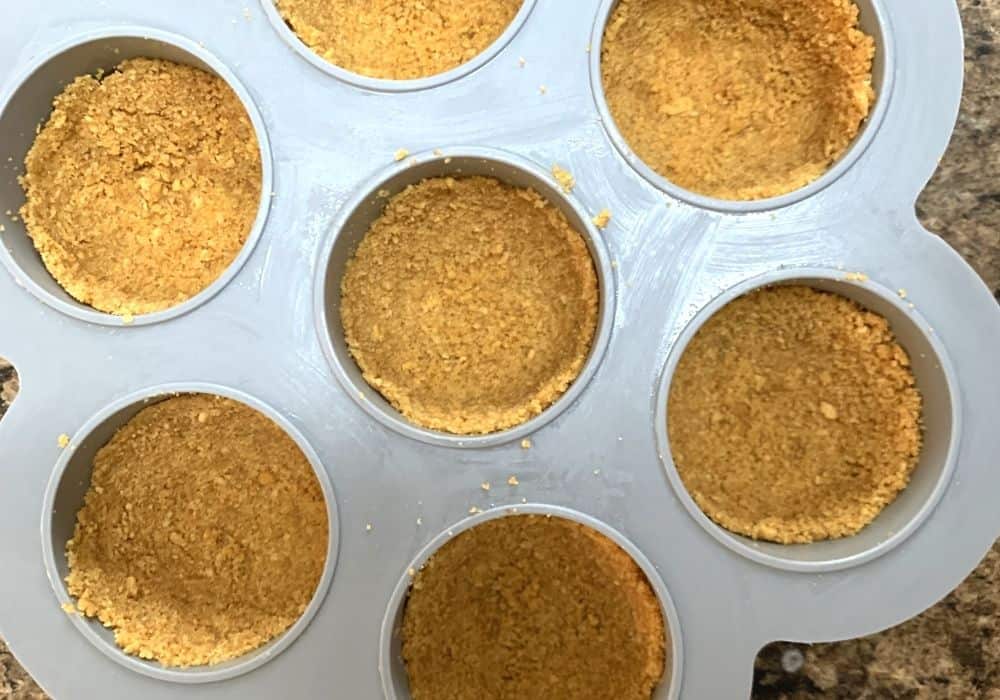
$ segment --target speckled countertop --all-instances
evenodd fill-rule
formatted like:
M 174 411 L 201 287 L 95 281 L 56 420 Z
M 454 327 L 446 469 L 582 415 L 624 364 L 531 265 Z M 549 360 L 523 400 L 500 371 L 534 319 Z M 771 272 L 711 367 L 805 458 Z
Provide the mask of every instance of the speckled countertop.
M 1000 542 L 973 573 L 953 594 L 924 614 L 896 628 L 859 640 L 812 646 L 777 643 L 763 649 L 756 663 L 754 698 L 761 700 L 798 700 L 828 698 L 868 700 L 890 698 L 921 700 L 1000 700 Z M 966 32 L 966 92 L 956 134 L 936 176 L 918 202 L 918 212 L 926 227 L 939 233 L 968 260 L 1000 301 L 1000 0 L 959 0 Z M 0 700 L 35 700 L 47 697 L 18 664 L 0 639 Z M 12 368 L 0 359 L 0 417 L 17 392 L 17 380 Z

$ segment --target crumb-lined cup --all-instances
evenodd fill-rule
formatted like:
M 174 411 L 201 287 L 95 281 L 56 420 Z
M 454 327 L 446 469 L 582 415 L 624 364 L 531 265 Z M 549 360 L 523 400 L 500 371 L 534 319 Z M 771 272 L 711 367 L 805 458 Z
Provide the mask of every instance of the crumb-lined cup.
M 929 518 L 948 487 L 956 464 L 962 426 L 958 383 L 945 348 L 933 330 L 898 290 L 894 291 L 862 275 L 823 268 L 789 268 L 754 277 L 724 292 L 704 307 L 684 329 L 668 358 L 653 405 L 654 427 L 661 461 L 676 495 L 692 517 L 722 545 L 758 563 L 794 572 L 819 572 L 840 570 L 868 562 L 900 545 Z M 854 535 L 804 544 L 782 544 L 754 540 L 724 529 L 705 514 L 688 491 L 674 463 L 668 431 L 669 403 L 672 380 L 685 350 L 706 321 L 731 302 L 757 289 L 794 284 L 837 294 L 886 319 L 897 342 L 907 354 L 922 403 L 922 447 L 907 486 L 870 523 Z
M 231 282 L 249 258 L 262 233 L 268 215 L 273 187 L 273 169 L 270 147 L 263 120 L 246 89 L 228 67 L 200 45 L 182 36 L 144 27 L 126 27 L 92 32 L 75 38 L 50 51 L 30 66 L 13 84 L 13 89 L 0 100 L 0 128 L 6 135 L 4 156 L 11 158 L 0 177 L 0 212 L 7 211 L 15 216 L 4 217 L 5 228 L 0 234 L 0 259 L 18 283 L 50 307 L 82 321 L 113 326 L 151 324 L 176 318 L 204 304 Z M 54 98 L 79 76 L 108 72 L 130 57 L 160 59 L 196 67 L 222 79 L 242 103 L 257 138 L 261 164 L 261 197 L 245 243 L 220 276 L 191 298 L 164 310 L 133 316 L 104 313 L 71 297 L 48 271 L 17 213 L 25 202 L 25 193 L 19 181 L 26 155 L 35 141 L 36 129 L 45 123 L 51 113 Z
M 421 91 L 442 86 L 460 79 L 483 67 L 499 54 L 515 37 L 527 21 L 537 0 L 524 0 L 523 4 L 502 34 L 480 53 L 455 68 L 427 77 L 396 80 L 366 76 L 334 64 L 322 57 L 306 44 L 287 23 L 273 0 L 261 0 L 264 12 L 274 29 L 286 44 L 314 67 L 343 82 L 368 91 L 390 93 Z
M 892 99 L 895 71 L 895 54 L 892 28 L 882 4 L 883 0 L 855 0 L 860 12 L 859 27 L 874 39 L 875 49 L 871 83 L 877 97 L 867 117 L 854 139 L 838 159 L 820 177 L 797 189 L 782 195 L 759 199 L 737 200 L 724 199 L 699 193 L 677 185 L 656 171 L 641 159 L 629 144 L 612 116 L 603 82 L 602 53 L 606 29 L 620 0 L 602 0 L 592 32 L 590 47 L 590 76 L 591 88 L 601 121 L 609 138 L 620 154 L 635 172 L 651 184 L 671 197 L 699 208 L 734 214 L 768 211 L 792 205 L 813 197 L 840 179 L 857 163 L 876 137 Z
M 653 700 L 678 700 L 682 688 L 683 644 L 679 617 L 668 589 L 656 569 L 636 545 L 619 532 L 597 519 L 575 510 L 558 506 L 532 503 L 515 506 L 500 506 L 468 517 L 442 532 L 421 549 L 405 569 L 390 598 L 381 629 L 379 652 L 379 667 L 384 693 L 387 700 L 410 700 L 410 694 L 407 670 L 402 654 L 402 632 L 404 615 L 414 576 L 434 555 L 444 545 L 460 534 L 485 523 L 499 518 L 532 515 L 560 518 L 579 524 L 604 536 L 623 550 L 640 569 L 659 601 L 665 633 L 665 661 L 663 677 L 652 696 Z
M 476 147 L 453 147 L 417 155 L 390 166 L 363 185 L 352 199 L 343 206 L 341 215 L 335 221 L 331 238 L 323 248 L 317 270 L 314 302 L 317 327 L 324 351 L 338 379 L 353 400 L 382 424 L 408 437 L 436 445 L 471 448 L 491 446 L 519 440 L 536 432 L 572 405 L 584 390 L 600 364 L 612 332 L 615 303 L 614 278 L 605 243 L 574 196 L 565 194 L 552 175 L 535 164 L 514 154 L 496 149 Z M 552 404 L 530 419 L 511 428 L 481 435 L 461 435 L 422 427 L 412 422 L 380 395 L 365 379 L 348 346 L 341 317 L 342 282 L 349 262 L 374 222 L 382 215 L 388 201 L 409 186 L 427 179 L 445 177 L 485 176 L 515 187 L 532 189 L 561 211 L 569 223 L 584 239 L 596 272 L 599 294 L 596 330 L 586 359 L 574 381 Z
M 96 414 L 81 427 L 61 455 L 45 491 L 41 519 L 42 547 L 45 570 L 60 606 L 69 611 L 67 618 L 100 652 L 130 670 L 159 680 L 188 684 L 226 681 L 251 671 L 272 660 L 289 648 L 308 626 L 321 607 L 330 586 L 337 561 L 339 528 L 338 511 L 332 484 L 317 454 L 304 437 L 288 420 L 272 407 L 240 391 L 212 384 L 186 383 L 152 387 L 117 400 Z M 70 594 L 65 581 L 70 570 L 66 550 L 67 542 L 73 538 L 79 512 L 90 487 L 95 456 L 120 429 L 144 409 L 170 398 L 190 394 L 202 394 L 230 399 L 251 408 L 278 426 L 298 447 L 312 468 L 325 500 L 328 529 L 328 540 L 325 563 L 317 586 L 305 610 L 293 624 L 265 644 L 237 658 L 214 665 L 175 668 L 127 654 L 116 644 L 113 631 L 104 627 L 97 618 L 86 617 L 75 610 L 76 601 Z

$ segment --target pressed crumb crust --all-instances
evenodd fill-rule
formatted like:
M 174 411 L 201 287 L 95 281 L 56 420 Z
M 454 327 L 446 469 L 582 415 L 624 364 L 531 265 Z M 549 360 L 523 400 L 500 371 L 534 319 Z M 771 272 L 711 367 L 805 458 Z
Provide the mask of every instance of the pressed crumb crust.
M 618 128 L 631 148 L 649 167 L 677 185 L 697 193 L 730 200 L 755 200 L 789 193 L 817 179 L 846 151 L 869 113 L 875 97 L 871 82 L 875 41 L 858 28 L 858 7 L 848 0 L 621 0 L 608 21 L 602 49 L 602 76 L 608 106 Z
M 380 79 L 413 79 L 435 75 L 460 66 L 478 55 L 503 34 L 523 4 L 522 0 L 345 0 L 276 0 L 275 4 L 286 22 L 305 44 L 328 62 L 355 73 Z
M 533 190 L 513 187 L 490 177 L 441 177 L 425 180 L 392 197 L 349 261 L 342 283 L 341 318 L 348 346 L 368 382 L 408 419 L 423 427 L 459 434 L 485 434 L 513 427 L 541 413 L 567 390 L 585 365 L 596 331 L 599 297 L 597 275 L 587 244 L 559 209 Z
M 413 700 L 472 700 L 482 698 L 518 700 L 647 700 L 661 681 L 666 663 L 666 633 L 660 605 L 645 575 L 629 555 L 608 538 L 580 524 L 562 518 L 521 514 L 490 520 L 452 538 L 414 576 L 402 623 L 402 651 Z
M 323 492 L 310 464 L 293 440 L 275 422 L 241 403 L 209 395 L 185 395 L 162 401 L 140 411 L 96 454 L 92 478 L 67 553 L 70 570 L 66 580 L 79 611 L 114 629 L 116 643 L 127 653 L 175 667 L 215 664 L 239 657 L 281 634 L 303 614 L 316 590 L 327 558 L 328 518 Z
M 27 200 L 21 211 L 29 233 L 49 272 L 72 297 L 101 311 L 127 316 L 164 310 L 197 295 L 218 278 L 243 247 L 257 214 L 261 195 L 261 157 L 254 130 L 242 102 L 222 79 L 199 69 L 162 60 L 139 58 L 125 61 L 107 75 L 77 77 L 56 99 L 52 114 L 40 130 L 26 160 L 22 180 Z
M 668 425 L 672 455 L 687 490 L 706 515 L 728 530 L 757 539 L 786 543 L 803 543 L 852 535 L 864 528 L 905 488 L 921 452 L 921 401 L 907 354 L 895 340 L 886 319 L 841 296 L 799 285 L 760 289 L 730 303 L 705 323 L 685 350 L 674 375 L 669 398 Z

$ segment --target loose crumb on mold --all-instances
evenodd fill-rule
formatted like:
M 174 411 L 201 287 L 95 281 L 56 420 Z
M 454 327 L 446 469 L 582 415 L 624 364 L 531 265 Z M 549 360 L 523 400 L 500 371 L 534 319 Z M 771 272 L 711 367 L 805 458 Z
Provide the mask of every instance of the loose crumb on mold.
M 567 194 L 571 193 L 576 184 L 575 177 L 567 170 L 563 168 L 558 164 L 554 164 L 551 169 L 551 172 L 554 178 L 560 186 L 563 192 Z
M 347 70 L 370 77 L 397 80 L 417 79 L 439 74 L 458 67 L 479 55 L 504 33 L 521 7 L 523 0 L 421 0 L 417 2 L 404 2 L 400 0 L 276 0 L 275 4 L 285 21 L 304 43 L 325 60 Z
M 520 442 L 522 449 L 528 450 L 532 448 L 533 444 L 530 438 L 525 438 Z
M 59 448 L 66 448 L 70 443 L 70 435 L 63 433 L 58 436 L 57 441 Z
M 848 281 L 858 282 L 861 283 L 869 281 L 869 277 L 867 274 L 860 272 L 850 272 L 845 275 L 844 279 Z
M 759 290 L 730 303 L 705 323 L 685 350 L 673 378 L 668 408 L 668 428 L 674 461 L 687 490 L 705 513 L 724 528 L 749 537 L 783 543 L 804 543 L 853 535 L 870 523 L 906 486 L 921 452 L 921 400 L 907 354 L 896 341 L 886 319 L 841 296 L 802 286 L 781 286 Z
M 519 481 L 516 475 L 511 475 L 508 479 L 507 481 L 508 485 L 513 486 L 517 486 L 519 485 Z
M 77 615 L 81 614 L 74 603 L 70 602 L 65 602 L 60 605 L 63 612 L 69 615 Z
M 399 148 L 394 153 L 394 160 L 398 162 L 405 160 L 410 154 L 410 151 L 404 148 Z
M 597 215 L 593 217 L 592 222 L 600 229 L 605 229 L 611 221 L 612 215 L 609 209 L 603 208 Z
M 491 483 L 487 481 L 483 481 L 481 485 L 481 489 L 484 491 L 489 491 L 491 488 Z
M 328 539 L 327 510 L 322 490 L 310 464 L 294 441 L 271 420 L 241 403 L 213 396 L 183 395 L 152 404 L 133 417 L 96 453 L 91 483 L 66 550 L 69 566 L 67 587 L 82 612 L 114 630 L 115 641 L 126 653 L 175 667 L 217 664 L 243 655 L 284 632 L 304 613 L 315 591 L 325 565 Z

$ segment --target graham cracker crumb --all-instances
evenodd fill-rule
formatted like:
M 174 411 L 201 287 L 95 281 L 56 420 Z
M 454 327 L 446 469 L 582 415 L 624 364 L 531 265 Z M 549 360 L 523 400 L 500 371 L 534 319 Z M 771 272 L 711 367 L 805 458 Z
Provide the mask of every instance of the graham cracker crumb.
M 390 199 L 349 262 L 342 283 L 341 317 L 348 346 L 366 381 L 415 425 L 460 434 L 483 434 L 510 428 L 538 415 L 561 396 L 576 379 L 586 361 L 596 330 L 599 292 L 594 264 L 582 235 L 573 229 L 561 211 L 533 190 L 516 188 L 489 177 L 438 177 L 412 185 Z
M 77 518 L 75 533 L 66 548 L 70 571 L 66 581 L 82 612 L 114 629 L 116 643 L 127 653 L 175 667 L 216 664 L 241 656 L 284 632 L 302 615 L 314 594 L 325 564 L 328 541 L 327 511 L 323 492 L 311 466 L 294 441 L 267 417 L 240 403 L 215 396 L 187 395 L 164 400 L 140 411 L 96 454 L 91 484 Z
M 402 623 L 402 650 L 413 700 L 437 700 L 441 698 L 511 698 L 648 700 L 663 678 L 667 660 L 665 625 L 659 603 L 645 575 L 629 555 L 608 538 L 584 526 L 562 518 L 531 515 L 510 515 L 485 522 L 454 537 L 441 547 L 414 577 Z
M 866 526 L 906 487 L 921 450 L 921 401 L 906 351 L 895 341 L 887 320 L 843 297 L 802 286 L 781 286 L 759 290 L 735 300 L 706 322 L 685 351 L 671 384 L 668 426 L 674 461 L 688 491 L 704 512 L 718 524 L 741 535 L 782 543 L 804 543 L 853 535 Z
M 515 486 L 519 485 L 519 481 L 517 477 L 515 475 L 511 475 L 513 476 L 510 476 L 507 482 L 509 486 Z
M 75 605 L 71 602 L 63 602 L 60 607 L 64 612 L 69 615 L 79 615 L 80 613 Z
M 408 150 L 404 148 L 400 148 L 394 152 L 394 160 L 398 162 L 402 161 L 407 158 L 411 154 Z
M 63 433 L 58 436 L 57 441 L 59 448 L 66 448 L 70 443 L 70 435 Z
M 530 438 L 526 438 L 521 441 L 521 445 L 522 449 L 528 449 L 532 448 L 533 444 Z
M 869 276 L 867 274 L 860 272 L 852 272 L 845 275 L 845 280 L 849 281 L 858 282 L 866 282 L 869 280 Z
M 551 171 L 553 176 L 560 186 L 563 192 L 567 194 L 571 193 L 575 186 L 576 182 L 574 176 L 568 171 L 557 164 L 553 164 Z
M 380 79 L 413 79 L 435 75 L 455 68 L 473 59 L 503 34 L 521 7 L 523 0 L 422 0 L 418 2 L 402 2 L 398 0 L 276 0 L 275 5 L 286 22 L 305 44 L 327 61 L 352 72 Z
M 491 488 L 491 483 L 487 481 L 483 481 L 481 485 L 481 489 L 484 491 L 489 491 Z
M 600 229 L 605 229 L 610 223 L 612 215 L 609 209 L 605 208 L 600 211 L 592 220 L 595 226 L 596 226 Z
M 243 248 L 256 215 L 261 195 L 261 158 L 255 132 L 241 101 L 222 79 L 193 67 L 160 60 L 140 58 L 126 60 L 107 76 L 82 76 L 73 81 L 55 100 L 54 109 L 28 153 L 21 182 L 27 199 L 21 211 L 28 231 L 49 272 L 72 297 L 99 310 L 117 315 L 149 313 L 169 308 L 201 292 L 221 275 Z
M 709 4 L 698 0 L 620 0 L 606 27 L 602 52 L 602 76 L 609 109 L 628 144 L 647 165 L 677 185 L 702 194 L 730 200 L 753 200 L 782 195 L 800 188 L 820 177 L 848 148 L 870 111 L 876 97 L 871 83 L 875 41 L 858 27 L 859 8 L 849 0 L 720 0 Z

